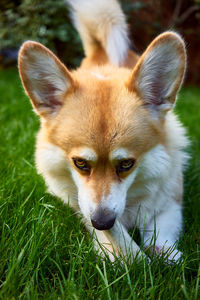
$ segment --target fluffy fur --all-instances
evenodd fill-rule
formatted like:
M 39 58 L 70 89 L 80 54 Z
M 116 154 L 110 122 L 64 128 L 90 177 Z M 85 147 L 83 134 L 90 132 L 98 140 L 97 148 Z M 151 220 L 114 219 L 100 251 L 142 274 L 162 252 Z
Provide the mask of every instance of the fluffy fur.
M 187 159 L 184 149 L 188 144 L 184 129 L 173 113 L 172 110 L 184 76 L 186 61 L 185 47 L 182 38 L 175 32 L 166 32 L 157 37 L 150 45 L 140 58 L 129 50 L 128 33 L 125 18 L 117 1 L 89 0 L 68 0 L 72 10 L 73 21 L 82 38 L 86 56 L 78 70 L 70 72 L 51 51 L 38 43 L 29 41 L 23 44 L 19 53 L 19 70 L 22 82 L 36 112 L 41 117 L 41 127 L 37 139 L 35 159 L 38 172 L 43 176 L 50 191 L 84 216 L 85 224 L 90 232 L 95 231 L 95 244 L 100 252 L 103 247 L 111 259 L 117 256 L 123 255 L 132 259 L 144 255 L 137 244 L 128 234 L 128 230 L 134 226 L 139 227 L 146 248 L 153 244 L 156 252 L 168 251 L 178 239 L 182 225 L 182 203 L 183 185 L 182 172 Z M 168 259 L 180 259 L 180 253 L 176 249 Z M 77 158 L 81 166 L 86 164 L 86 171 L 76 166 Z M 125 163 L 125 169 L 121 170 L 119 166 Z

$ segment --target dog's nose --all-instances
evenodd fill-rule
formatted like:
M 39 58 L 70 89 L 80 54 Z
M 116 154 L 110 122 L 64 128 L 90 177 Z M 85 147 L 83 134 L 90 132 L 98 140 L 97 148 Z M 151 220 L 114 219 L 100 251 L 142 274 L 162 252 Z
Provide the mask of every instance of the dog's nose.
M 107 230 L 113 227 L 113 226 L 115 222 L 116 217 L 114 213 L 108 210 L 109 209 L 98 208 L 94 213 L 91 218 L 91 222 L 94 228 L 98 229 L 99 230 Z

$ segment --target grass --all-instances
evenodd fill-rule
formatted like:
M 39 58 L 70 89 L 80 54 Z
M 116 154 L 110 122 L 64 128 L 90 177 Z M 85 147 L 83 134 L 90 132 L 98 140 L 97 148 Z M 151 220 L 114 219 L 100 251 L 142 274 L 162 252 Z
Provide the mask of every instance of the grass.
M 0 299 L 125 299 L 200 299 L 199 283 L 200 273 L 200 154 L 200 88 L 194 87 L 186 87 L 181 91 L 176 109 L 182 121 L 188 129 L 188 133 L 191 137 L 192 143 L 190 150 L 192 158 L 185 175 L 184 224 L 184 230 L 179 243 L 180 250 L 184 253 L 185 259 L 182 264 L 174 265 L 166 265 L 161 258 L 155 258 L 150 264 L 145 261 L 138 263 L 134 263 L 130 266 L 122 265 L 117 261 L 114 266 L 107 260 L 101 261 L 95 254 L 91 240 L 80 219 L 76 218 L 72 210 L 58 199 L 47 194 L 43 181 L 36 173 L 34 165 L 34 143 L 39 124 L 37 117 L 33 114 L 31 106 L 22 89 L 16 69 L 0 70 L 0 96 L 1 100 L 0 111 L 0 234 Z

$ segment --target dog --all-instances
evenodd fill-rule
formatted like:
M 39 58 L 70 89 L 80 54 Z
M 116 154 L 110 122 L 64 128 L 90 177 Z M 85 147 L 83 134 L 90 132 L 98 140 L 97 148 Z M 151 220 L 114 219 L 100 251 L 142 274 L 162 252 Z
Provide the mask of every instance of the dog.
M 181 252 L 177 250 L 176 246 L 182 227 L 183 170 L 188 158 L 184 148 L 189 144 L 185 130 L 172 111 L 183 80 L 186 66 L 186 52 L 184 42 L 180 35 L 172 31 L 165 32 L 156 37 L 140 57 L 130 50 L 127 25 L 121 8 L 117 0 L 68 0 L 74 24 L 80 35 L 84 46 L 85 57 L 77 70 L 70 71 L 51 51 L 41 44 L 33 41 L 28 41 L 23 44 L 19 52 L 19 72 L 25 90 L 41 120 L 41 127 L 37 137 L 35 158 L 37 170 L 43 177 L 50 192 L 58 197 L 83 216 L 84 223 L 94 238 L 94 243 L 98 252 L 109 257 L 112 261 L 118 257 L 134 260 L 145 256 L 143 249 L 129 235 L 128 230 L 136 226 L 140 231 L 145 248 L 151 249 L 159 255 L 169 253 L 168 261 L 178 261 L 181 257 Z

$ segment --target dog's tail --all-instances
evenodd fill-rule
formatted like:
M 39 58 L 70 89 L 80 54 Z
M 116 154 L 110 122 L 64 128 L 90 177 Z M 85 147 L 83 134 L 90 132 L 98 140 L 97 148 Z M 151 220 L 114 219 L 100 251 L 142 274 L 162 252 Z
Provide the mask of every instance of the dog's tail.
M 125 17 L 119 4 L 117 0 L 65 0 L 70 5 L 71 9 L 72 18 L 75 26 L 79 33 L 82 39 L 85 53 L 86 56 L 93 56 L 98 49 L 102 49 L 105 51 L 108 58 L 110 62 L 117 66 L 123 65 L 127 57 L 129 46 L 128 30 L 126 22 Z

